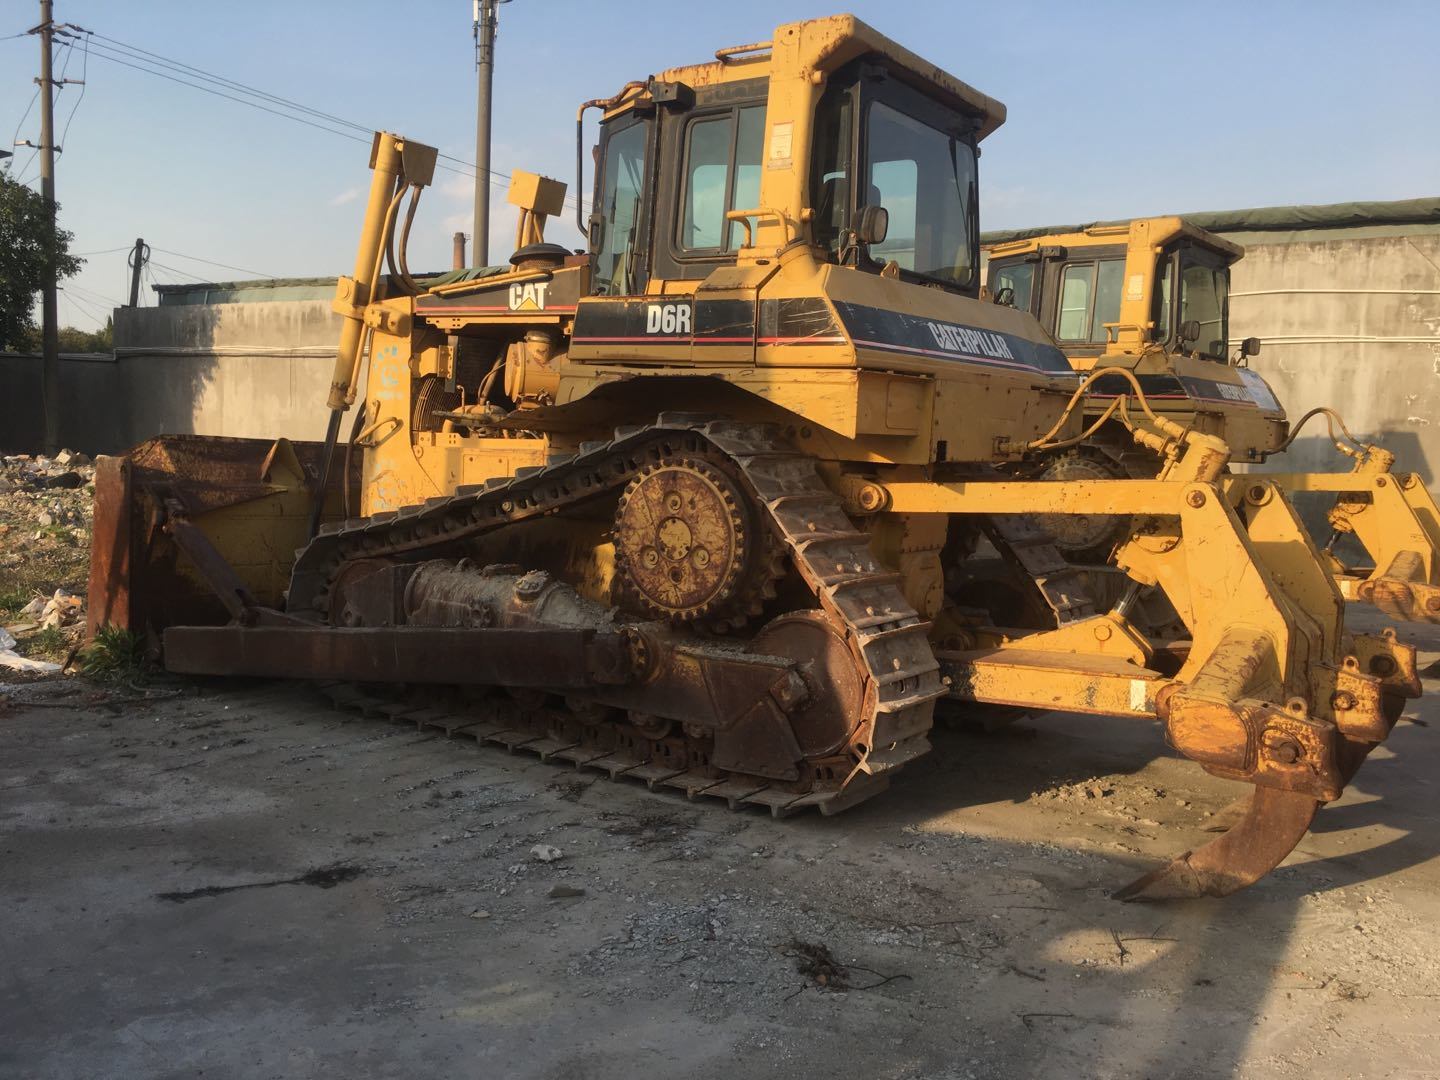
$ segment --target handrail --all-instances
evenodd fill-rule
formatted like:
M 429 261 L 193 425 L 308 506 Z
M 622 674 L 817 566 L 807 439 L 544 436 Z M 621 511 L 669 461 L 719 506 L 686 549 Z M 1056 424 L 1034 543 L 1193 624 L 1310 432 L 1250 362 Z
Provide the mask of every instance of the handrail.
M 783 213 L 772 208 L 760 207 L 751 209 L 726 211 L 725 220 L 740 222 L 745 230 L 745 238 L 744 247 L 753 247 L 753 233 L 750 218 L 767 219 L 776 221 L 784 231 L 784 243 L 789 245 L 791 238 L 790 221 Z
M 714 54 L 715 58 L 723 63 L 729 63 L 741 56 L 754 53 L 773 51 L 773 41 L 759 42 L 729 47 L 716 50 Z

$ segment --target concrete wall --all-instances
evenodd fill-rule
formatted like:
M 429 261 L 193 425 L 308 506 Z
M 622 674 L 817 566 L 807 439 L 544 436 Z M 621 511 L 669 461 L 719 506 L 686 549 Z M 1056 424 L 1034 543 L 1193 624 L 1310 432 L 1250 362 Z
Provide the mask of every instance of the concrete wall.
M 1271 383 L 1294 421 L 1315 405 L 1336 407 L 1357 436 L 1379 442 L 1397 454 L 1397 469 L 1420 473 L 1431 487 L 1440 471 L 1440 230 L 1391 226 L 1386 229 L 1331 230 L 1297 234 L 1231 234 L 1229 238 L 1245 246 L 1247 254 L 1232 270 L 1231 339 L 1260 336 L 1264 348 L 1250 364 Z M 1273 460 L 1268 467 L 1287 470 L 1348 470 L 1350 463 L 1333 449 L 1321 417 L 1311 421 L 1285 458 Z
M 115 310 L 115 357 L 64 357 L 61 366 L 62 417 L 61 440 L 64 445 L 90 453 L 120 451 L 158 433 L 193 433 L 242 437 L 320 439 L 328 416 L 324 408 L 340 321 L 326 302 L 310 300 Z M 41 441 L 40 383 L 41 361 L 33 355 L 0 354 L 0 449 L 34 450 Z

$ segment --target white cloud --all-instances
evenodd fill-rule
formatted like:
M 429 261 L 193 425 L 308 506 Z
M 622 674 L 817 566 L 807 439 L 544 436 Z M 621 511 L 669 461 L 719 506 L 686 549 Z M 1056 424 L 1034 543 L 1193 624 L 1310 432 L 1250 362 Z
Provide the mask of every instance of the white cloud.
M 360 197 L 362 191 L 357 187 L 351 187 L 340 192 L 331 198 L 329 205 L 333 207 L 337 207 L 345 205 L 356 200 Z
M 462 199 L 469 201 L 473 200 L 474 186 L 474 180 L 469 176 L 446 173 L 443 180 L 435 186 L 438 192 L 449 198 Z

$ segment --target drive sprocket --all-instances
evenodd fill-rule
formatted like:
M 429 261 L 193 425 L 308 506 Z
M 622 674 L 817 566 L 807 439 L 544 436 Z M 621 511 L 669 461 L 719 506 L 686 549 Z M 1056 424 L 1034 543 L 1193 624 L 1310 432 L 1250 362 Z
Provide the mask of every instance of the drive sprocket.
M 675 624 L 703 623 L 712 628 L 736 627 L 760 612 L 782 570 L 778 547 L 757 515 L 741 483 L 726 468 L 695 454 L 652 463 L 627 485 L 618 502 L 612 536 L 615 548 L 616 576 L 622 602 Z

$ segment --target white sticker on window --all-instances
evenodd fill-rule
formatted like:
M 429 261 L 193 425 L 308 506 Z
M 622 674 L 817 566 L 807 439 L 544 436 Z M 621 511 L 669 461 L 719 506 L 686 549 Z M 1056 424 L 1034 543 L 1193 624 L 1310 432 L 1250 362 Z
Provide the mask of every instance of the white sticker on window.
M 1144 278 L 1144 274 L 1133 274 L 1128 279 L 1126 294 L 1127 301 L 1139 301 L 1143 298 Z
M 789 169 L 792 165 L 793 122 L 776 122 L 771 128 L 767 161 L 767 167 L 771 169 Z

